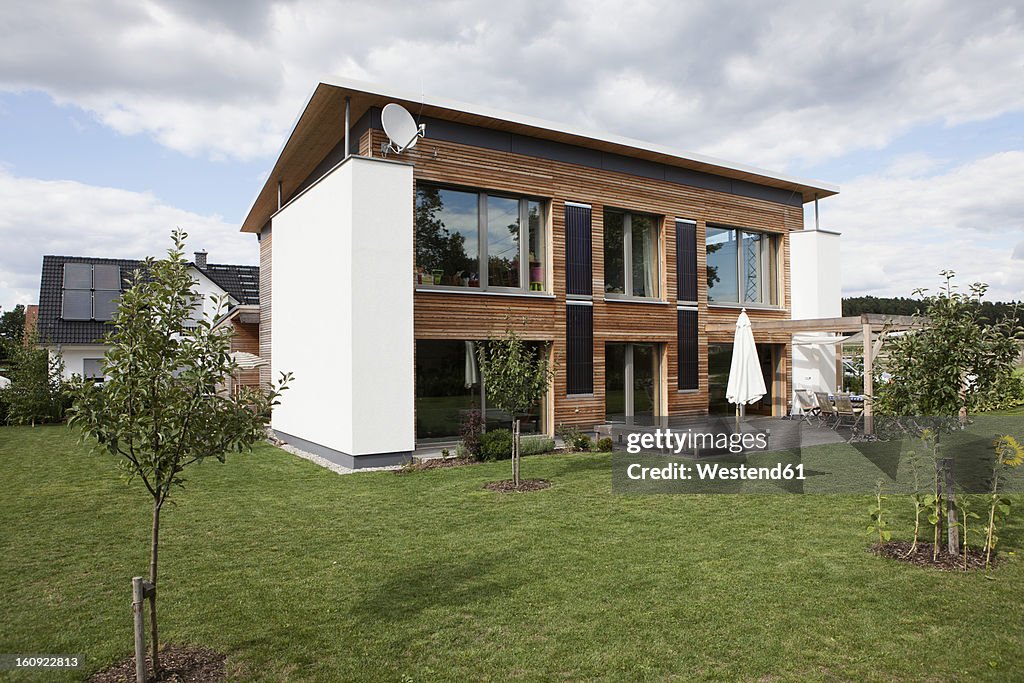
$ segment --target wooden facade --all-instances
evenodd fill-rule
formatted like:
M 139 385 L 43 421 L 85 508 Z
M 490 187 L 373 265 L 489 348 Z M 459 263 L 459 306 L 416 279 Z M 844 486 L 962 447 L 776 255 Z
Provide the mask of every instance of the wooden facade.
M 565 372 L 558 373 L 549 406 L 548 425 L 573 424 L 588 427 L 605 421 L 605 344 L 609 342 L 654 342 L 660 347 L 660 403 L 670 415 L 702 414 L 708 411 L 708 343 L 731 343 L 732 332 L 704 332 L 707 325 L 730 325 L 741 310 L 737 305 L 707 305 L 705 235 L 707 224 L 730 226 L 778 235 L 778 308 L 746 307 L 752 321 L 789 319 L 790 285 L 788 232 L 803 229 L 803 207 L 578 165 L 428 138 L 400 158 L 414 166 L 414 181 L 544 198 L 547 202 L 548 251 L 551 277 L 546 294 L 499 295 L 470 290 L 455 292 L 418 288 L 414 300 L 416 339 L 483 339 L 501 334 L 509 325 L 527 339 L 551 342 L 554 362 L 564 366 L 566 334 L 565 202 L 588 204 L 592 207 L 594 393 L 580 396 L 567 396 Z M 662 217 L 659 239 L 661 301 L 612 300 L 604 295 L 604 208 L 623 209 Z M 677 304 L 675 219 L 695 220 L 697 228 L 699 347 L 700 382 L 697 391 L 678 391 Z M 757 342 L 780 345 L 776 355 L 773 412 L 781 415 L 790 392 L 790 335 L 786 333 L 756 334 Z M 359 141 L 359 154 L 379 157 L 380 144 L 387 141 L 382 131 L 370 129 Z M 261 261 L 262 271 L 269 278 L 269 263 Z M 269 250 L 269 239 L 264 238 L 264 248 Z

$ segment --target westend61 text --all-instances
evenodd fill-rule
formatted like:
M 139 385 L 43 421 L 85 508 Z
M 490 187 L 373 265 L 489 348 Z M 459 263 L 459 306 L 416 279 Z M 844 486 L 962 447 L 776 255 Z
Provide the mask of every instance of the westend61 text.
M 687 449 L 718 450 L 727 450 L 731 453 L 739 453 L 745 451 L 767 449 L 767 435 L 763 433 L 745 433 L 701 432 L 690 429 L 680 432 L 675 432 L 670 428 L 663 429 L 659 428 L 653 432 L 637 433 L 630 433 L 627 440 L 627 453 L 636 454 L 645 449 L 667 450 L 678 454 Z
M 632 463 L 627 469 L 627 476 L 633 480 L 690 480 L 695 478 L 703 481 L 758 480 L 769 480 L 780 481 L 805 479 L 804 464 L 793 465 L 780 463 L 770 467 L 757 467 L 745 465 L 725 466 L 712 463 L 697 463 L 693 465 L 673 463 L 660 467 L 645 467 L 638 463 Z

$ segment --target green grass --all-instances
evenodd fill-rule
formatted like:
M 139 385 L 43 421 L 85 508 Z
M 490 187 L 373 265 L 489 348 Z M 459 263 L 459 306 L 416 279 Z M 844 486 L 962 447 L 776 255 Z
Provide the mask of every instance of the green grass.
M 990 575 L 936 572 L 877 558 L 866 551 L 867 496 L 697 495 L 625 496 L 611 494 L 610 457 L 585 454 L 527 458 L 523 476 L 551 478 L 555 485 L 547 491 L 504 496 L 481 490 L 485 481 L 506 477 L 507 462 L 397 476 L 388 472 L 338 476 L 264 444 L 248 455 L 197 467 L 163 519 L 160 621 L 166 641 L 207 645 L 228 653 L 232 678 L 247 681 L 389 681 L 584 680 L 1008 680 L 1019 677 L 1024 649 L 1024 564 L 1012 555 Z M 44 674 L 38 680 L 72 680 L 131 654 L 130 577 L 147 571 L 149 501 L 140 485 L 124 486 L 111 459 L 88 455 L 64 427 L 0 428 L 0 653 L 85 653 L 88 672 Z M 1009 549 L 1024 546 L 1020 509 L 1002 538 Z M 903 503 L 899 519 L 910 522 L 910 507 Z M 31 676 L 0 672 L 15 681 Z

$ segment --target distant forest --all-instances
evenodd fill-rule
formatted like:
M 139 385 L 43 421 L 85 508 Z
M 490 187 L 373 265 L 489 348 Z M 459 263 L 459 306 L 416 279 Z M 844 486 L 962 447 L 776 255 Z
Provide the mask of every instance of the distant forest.
M 864 313 L 876 313 L 898 315 L 911 315 L 919 311 L 921 304 L 918 300 L 904 297 L 890 298 L 883 298 L 871 296 L 845 298 L 842 301 L 843 316 L 855 316 Z M 1013 315 L 1015 306 L 1019 306 L 1016 315 L 1018 323 L 1024 327 L 1024 304 L 982 301 L 981 306 L 981 315 L 987 322 L 992 323 L 1008 315 Z

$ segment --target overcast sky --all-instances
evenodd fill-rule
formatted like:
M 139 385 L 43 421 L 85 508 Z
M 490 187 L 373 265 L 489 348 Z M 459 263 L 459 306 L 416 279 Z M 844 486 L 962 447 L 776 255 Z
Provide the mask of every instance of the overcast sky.
M 176 224 L 191 233 L 189 249 L 208 249 L 211 262 L 257 263 L 256 239 L 237 230 L 303 103 L 321 77 L 333 74 L 565 122 L 841 185 L 841 195 L 821 202 L 822 227 L 843 232 L 843 294 L 909 295 L 917 287 L 938 285 L 938 270 L 953 268 L 963 282 L 986 281 L 993 299 L 1024 299 L 1024 12 L 1010 3 L 982 2 L 571 2 L 296 2 L 107 0 L 103 2 L 6 2 L 0 18 L 0 307 L 36 302 L 42 254 L 136 257 L 162 254 Z

